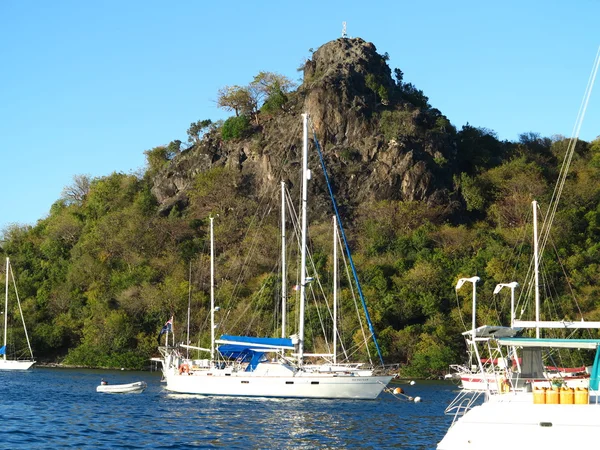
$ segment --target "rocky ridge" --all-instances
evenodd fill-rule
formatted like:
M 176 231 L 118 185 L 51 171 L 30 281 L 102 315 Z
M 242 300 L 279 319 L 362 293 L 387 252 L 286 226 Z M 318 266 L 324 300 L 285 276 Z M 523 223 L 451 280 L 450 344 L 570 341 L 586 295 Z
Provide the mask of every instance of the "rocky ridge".
M 160 204 L 162 213 L 168 213 L 175 204 L 184 209 L 188 201 L 187 193 L 197 174 L 224 165 L 238 170 L 250 180 L 257 196 L 281 180 L 294 180 L 299 166 L 299 154 L 301 147 L 301 112 L 307 112 L 325 158 L 329 172 L 335 182 L 336 196 L 344 198 L 348 207 L 369 201 L 385 200 L 422 201 L 432 205 L 448 204 L 452 180 L 451 165 L 455 152 L 452 136 L 453 127 L 439 127 L 440 118 L 449 124 L 442 114 L 433 108 L 414 105 L 405 96 L 398 82 L 393 80 L 385 57 L 378 54 L 375 46 L 359 38 L 342 38 L 324 44 L 305 62 L 303 83 L 291 95 L 285 110 L 268 117 L 261 117 L 261 122 L 248 139 L 224 141 L 218 129 L 206 134 L 200 143 L 176 156 L 154 178 L 153 192 Z M 322 175 L 310 188 L 318 199 L 326 196 Z M 374 85 L 387 94 L 385 100 L 373 89 Z

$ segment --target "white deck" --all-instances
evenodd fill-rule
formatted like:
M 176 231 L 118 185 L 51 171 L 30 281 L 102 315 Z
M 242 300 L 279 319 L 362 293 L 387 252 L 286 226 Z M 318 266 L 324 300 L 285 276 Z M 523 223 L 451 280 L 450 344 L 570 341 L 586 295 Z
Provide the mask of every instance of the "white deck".
M 590 404 L 533 404 L 533 393 L 510 393 L 491 395 L 489 401 L 472 409 L 454 423 L 438 446 L 436 450 L 456 450 L 473 449 L 490 450 L 512 448 L 550 449 L 567 448 L 594 448 L 600 432 L 600 405 L 595 403 L 597 398 L 593 396 Z

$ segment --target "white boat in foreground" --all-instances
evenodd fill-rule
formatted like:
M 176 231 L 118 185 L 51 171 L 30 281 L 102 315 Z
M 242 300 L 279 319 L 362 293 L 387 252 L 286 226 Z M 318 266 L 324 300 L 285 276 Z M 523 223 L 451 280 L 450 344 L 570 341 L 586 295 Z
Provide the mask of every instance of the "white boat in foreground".
M 518 439 L 519 448 L 589 448 L 596 441 L 600 431 L 600 404 L 598 404 L 598 372 L 600 368 L 600 339 L 553 339 L 519 338 L 498 338 L 499 344 L 506 347 L 516 347 L 533 350 L 567 348 L 597 350 L 590 380 L 590 389 L 580 388 L 521 389 L 510 385 L 505 392 L 501 391 L 472 392 L 462 391 L 446 410 L 446 413 L 455 415 L 454 422 L 441 442 L 437 445 L 437 450 L 447 450 L 482 449 L 489 450 L 506 448 L 506 440 L 496 438 L 502 436 L 511 439 Z M 485 396 L 483 403 L 479 405 L 481 396 Z
M 585 107 L 580 112 L 575 136 L 571 138 L 550 207 L 543 226 L 541 240 L 537 233 L 537 202 L 533 202 L 533 222 L 534 240 L 532 292 L 535 296 L 535 320 L 517 320 L 514 316 L 514 303 L 511 298 L 511 327 L 535 329 L 535 337 L 524 338 L 517 335 L 491 338 L 486 343 L 487 352 L 492 353 L 493 343 L 505 355 L 516 355 L 517 349 L 522 351 L 520 378 L 535 379 L 543 376 L 546 369 L 543 364 L 542 351 L 548 353 L 557 352 L 562 349 L 572 349 L 595 353 L 587 387 L 572 388 L 566 383 L 567 377 L 547 379 L 548 388 L 538 387 L 530 381 L 522 388 L 509 377 L 502 381 L 502 389 L 490 389 L 490 380 L 475 345 L 476 362 L 486 388 L 484 392 L 461 391 L 446 410 L 446 414 L 454 414 L 454 420 L 444 437 L 438 445 L 436 450 L 490 450 L 511 448 L 528 449 L 597 448 L 600 431 L 600 405 L 598 401 L 600 381 L 600 339 L 576 338 L 582 334 L 574 334 L 577 329 L 589 331 L 583 336 L 599 336 L 597 331 L 593 335 L 590 330 L 600 330 L 600 321 L 572 320 L 566 319 L 552 321 L 542 320 L 539 286 L 539 259 L 548 240 L 552 222 L 568 172 L 568 168 L 575 150 Z M 600 52 L 599 48 L 584 99 L 586 107 L 600 64 Z M 564 338 L 541 337 L 541 329 L 556 329 L 565 330 Z M 471 334 L 474 343 L 478 338 L 474 314 Z M 473 297 L 475 300 L 475 284 L 480 278 L 463 279 L 473 283 Z M 555 381 L 561 381 L 562 387 L 555 386 Z M 584 360 L 591 359 L 591 353 Z
M 102 384 L 97 387 L 96 391 L 103 393 L 142 393 L 147 387 L 147 383 L 143 381 L 134 382 L 135 383 L 113 385 L 107 384 Z

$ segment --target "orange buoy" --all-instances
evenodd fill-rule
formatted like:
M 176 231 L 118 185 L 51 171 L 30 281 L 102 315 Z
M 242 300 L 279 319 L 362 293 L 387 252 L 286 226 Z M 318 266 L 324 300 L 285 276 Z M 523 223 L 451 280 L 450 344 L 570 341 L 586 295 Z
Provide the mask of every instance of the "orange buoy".
M 393 393 L 397 395 L 398 394 L 403 394 L 404 392 L 402 388 L 397 387 L 397 388 L 394 389 Z

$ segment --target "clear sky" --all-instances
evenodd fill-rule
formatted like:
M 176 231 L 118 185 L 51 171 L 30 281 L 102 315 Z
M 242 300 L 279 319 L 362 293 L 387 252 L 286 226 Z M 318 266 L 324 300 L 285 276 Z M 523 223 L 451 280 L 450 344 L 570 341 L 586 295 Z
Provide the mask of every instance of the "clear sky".
M 401 68 L 405 79 L 428 95 L 431 105 L 441 110 L 458 129 L 465 123 L 494 130 L 500 139 L 516 140 L 522 132 L 536 132 L 549 137 L 556 134 L 571 135 L 600 41 L 598 30 L 600 0 L 406 1 L 329 0 L 297 2 L 278 0 L 212 2 L 199 0 L 0 0 L 0 233 L 9 223 L 32 224 L 45 217 L 65 186 L 72 184 L 74 175 L 86 174 L 96 178 L 116 172 L 130 173 L 145 169 L 144 151 L 177 139 L 186 141 L 189 124 L 201 119 L 221 120 L 229 116 L 214 104 L 219 87 L 248 84 L 259 71 L 278 72 L 300 82 L 301 74 L 297 70 L 310 55 L 309 51 L 341 36 L 342 22 L 347 21 L 347 34 L 374 43 L 381 54 L 388 52 L 390 68 Z M 595 87 L 580 137 L 590 141 L 600 134 L 600 86 Z

